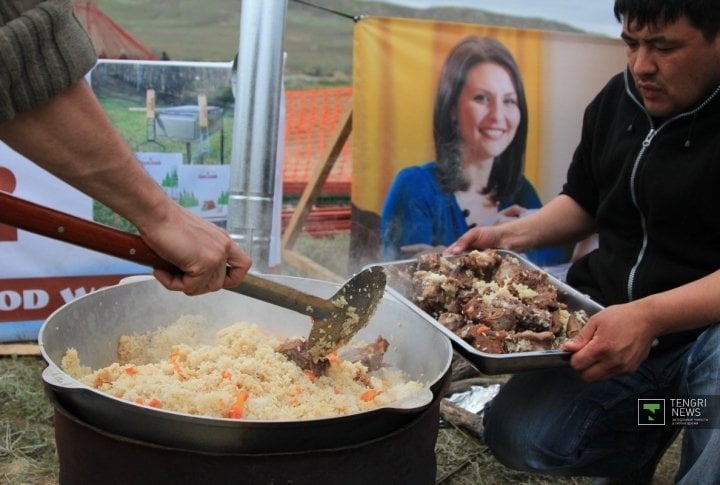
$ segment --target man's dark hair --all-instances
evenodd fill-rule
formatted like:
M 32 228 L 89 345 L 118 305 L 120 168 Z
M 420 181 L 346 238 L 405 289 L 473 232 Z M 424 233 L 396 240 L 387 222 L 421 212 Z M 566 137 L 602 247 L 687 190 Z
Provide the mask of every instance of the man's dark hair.
M 639 27 L 663 25 L 663 24 L 676 22 L 680 17 L 685 16 L 693 26 L 702 31 L 704 37 L 709 42 L 714 40 L 720 29 L 720 6 L 716 0 L 616 0 L 614 6 L 614 14 L 619 22 L 625 17 L 629 23 L 637 23 Z

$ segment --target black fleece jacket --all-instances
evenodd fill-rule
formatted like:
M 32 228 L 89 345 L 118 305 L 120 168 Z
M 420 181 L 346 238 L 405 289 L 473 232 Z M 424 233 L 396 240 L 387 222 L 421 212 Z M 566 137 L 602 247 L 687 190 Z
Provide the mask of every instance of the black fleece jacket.
M 699 103 L 683 113 L 662 121 L 653 120 L 644 109 L 629 75 L 627 71 L 612 78 L 586 109 L 583 122 L 582 136 L 569 170 L 563 193 L 573 198 L 594 218 L 599 235 L 599 248 L 572 266 L 568 274 L 568 283 L 605 305 L 624 303 L 688 283 L 720 269 L 720 86 Z M 661 346 L 678 345 L 692 340 L 701 330 L 661 337 Z

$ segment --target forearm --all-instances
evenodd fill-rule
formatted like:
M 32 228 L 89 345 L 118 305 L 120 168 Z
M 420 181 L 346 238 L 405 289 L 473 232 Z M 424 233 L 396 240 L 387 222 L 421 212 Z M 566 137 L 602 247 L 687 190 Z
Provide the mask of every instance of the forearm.
M 141 229 L 146 220 L 164 220 L 170 207 L 164 193 L 136 159 L 133 152 L 112 124 L 86 82 L 81 80 L 45 104 L 20 114 L 11 120 L 0 124 L 0 138 L 15 150 L 66 182 L 105 204 L 134 223 Z
M 532 249 L 574 242 L 582 239 L 595 231 L 594 222 L 587 212 L 571 198 L 565 195 L 560 195 L 536 212 L 526 217 L 522 217 L 514 221 L 492 226 L 478 227 L 469 230 L 455 242 L 448 247 L 445 252 L 449 254 L 456 254 L 473 249 L 499 248 L 522 252 Z
M 500 234 L 498 247 L 520 252 L 535 248 L 559 245 L 573 242 L 583 239 L 594 231 L 594 224 L 592 218 L 571 197 L 560 195 L 531 215 L 517 219 L 499 226 Z
M 647 321 L 652 322 L 657 335 L 661 335 L 699 328 L 720 322 L 720 270 L 705 277 L 677 288 L 643 298 L 632 303 L 640 308 L 647 316 Z
M 578 335 L 564 343 L 563 349 L 573 353 L 570 360 L 571 365 L 586 381 L 596 381 L 634 372 L 647 357 L 653 340 L 663 335 L 705 327 L 720 321 L 720 276 L 720 270 L 703 278 L 676 288 L 627 303 L 612 305 L 593 315 Z

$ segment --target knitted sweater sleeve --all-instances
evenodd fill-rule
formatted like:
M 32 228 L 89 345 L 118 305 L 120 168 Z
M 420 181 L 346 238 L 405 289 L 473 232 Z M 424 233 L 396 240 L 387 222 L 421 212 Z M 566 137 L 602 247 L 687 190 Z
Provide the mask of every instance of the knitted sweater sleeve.
M 73 13 L 73 0 L 8 0 L 0 2 L 0 123 L 11 119 L 19 113 L 41 105 L 79 80 L 93 67 L 96 61 L 95 51 L 87 34 Z

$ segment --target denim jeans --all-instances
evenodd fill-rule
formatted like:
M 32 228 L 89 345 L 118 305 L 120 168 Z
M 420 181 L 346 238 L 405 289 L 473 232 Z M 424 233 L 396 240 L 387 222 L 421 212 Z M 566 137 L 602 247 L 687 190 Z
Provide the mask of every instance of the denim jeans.
M 633 473 L 658 457 L 678 431 L 672 426 L 638 426 L 638 398 L 670 398 L 682 395 L 720 395 L 720 327 L 715 325 L 704 332 L 697 341 L 680 348 L 654 351 L 635 373 L 600 382 L 586 383 L 570 368 L 541 370 L 515 374 L 503 387 L 484 411 L 485 441 L 497 459 L 506 466 L 519 470 L 567 476 L 620 477 Z M 720 483 L 720 469 L 717 451 L 720 444 L 720 429 L 686 429 L 678 480 L 692 485 Z
M 720 484 L 720 467 L 718 453 L 720 446 L 720 429 L 693 429 L 684 430 L 680 467 L 677 475 L 678 483 L 684 485 L 703 485 Z M 720 395 L 720 325 L 716 325 L 710 329 L 704 332 L 692 347 L 688 355 L 682 390 L 686 395 L 700 395 L 715 396 Z

